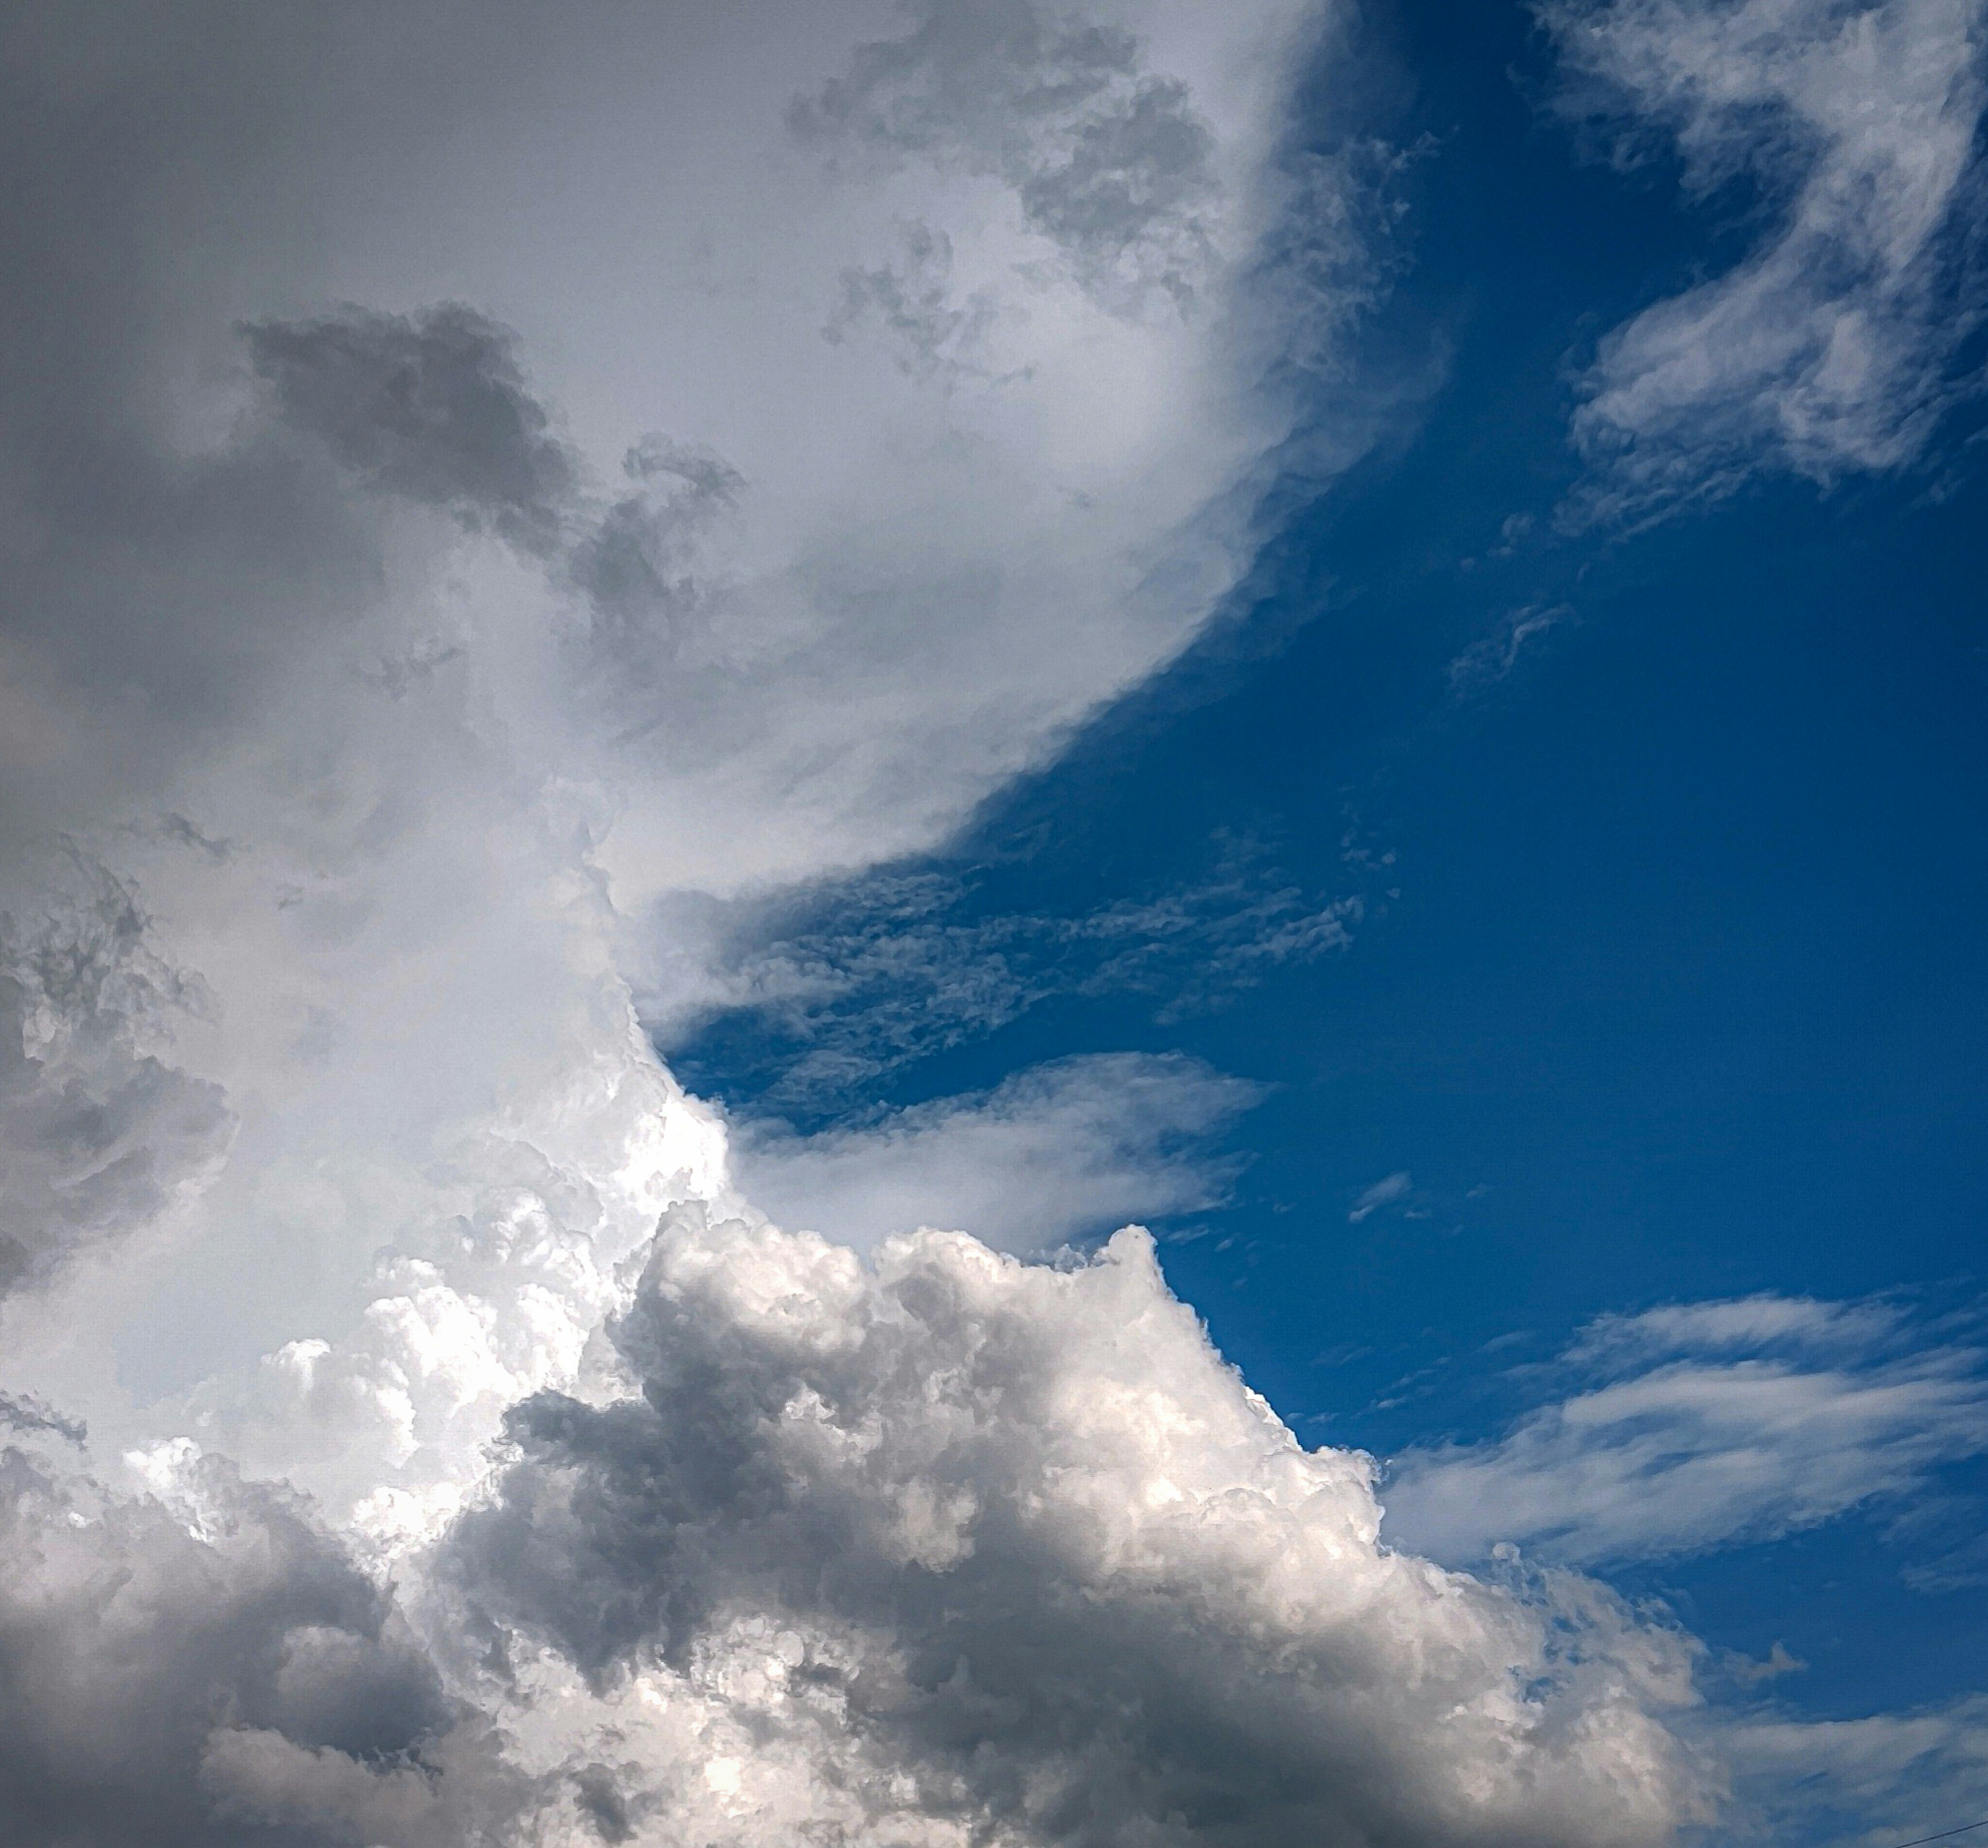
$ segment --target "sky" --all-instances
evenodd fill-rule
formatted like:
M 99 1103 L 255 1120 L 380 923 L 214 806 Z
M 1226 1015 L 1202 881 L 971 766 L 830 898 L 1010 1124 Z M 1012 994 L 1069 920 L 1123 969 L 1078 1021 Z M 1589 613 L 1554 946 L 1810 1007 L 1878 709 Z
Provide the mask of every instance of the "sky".
M 1979 1248 L 1988 1190 L 1988 669 L 1982 0 L 1079 0 L 248 4 L 0 4 L 0 1848 L 471 1848 L 476 1844 L 1200 1848 L 1898 1844 L 1988 1818 L 1988 1360 Z

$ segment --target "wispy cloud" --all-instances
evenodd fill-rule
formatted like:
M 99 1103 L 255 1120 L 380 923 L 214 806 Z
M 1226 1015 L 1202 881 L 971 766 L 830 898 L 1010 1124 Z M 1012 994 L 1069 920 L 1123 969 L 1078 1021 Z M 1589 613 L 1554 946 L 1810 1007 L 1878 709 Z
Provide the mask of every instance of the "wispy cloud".
M 1767 1296 L 1667 1308 L 1594 1323 L 1542 1378 L 1572 1382 L 1574 1391 L 1523 1415 L 1496 1441 L 1411 1450 L 1395 1460 L 1388 1494 L 1390 1529 L 1401 1542 L 1455 1560 L 1483 1557 L 1496 1542 L 1514 1542 L 1554 1560 L 1587 1563 L 1688 1553 L 1813 1526 L 1866 1503 L 1894 1502 L 1922 1489 L 1940 1465 L 1988 1451 L 1988 1375 L 1980 1349 L 1939 1337 L 1886 1302 L 1837 1303 Z
M 1124 1054 L 1073 1058 L 1024 1072 L 988 1093 L 938 1100 L 872 1122 L 803 1137 L 746 1125 L 734 1144 L 735 1169 L 746 1195 L 779 1225 L 813 1230 L 858 1248 L 923 1225 L 966 1231 L 1002 1250 L 1043 1252 L 1128 1223 L 1204 1211 L 1223 1203 L 1236 1164 L 1219 1151 L 1219 1136 L 1263 1096 L 1262 1088 L 1184 1057 Z
M 1563 109 L 1614 134 L 1618 159 L 1631 162 L 1667 144 L 1682 158 L 1686 191 L 1703 198 L 1738 181 L 1762 196 L 1761 229 L 1753 248 L 1728 271 L 1653 305 L 1605 336 L 1584 380 L 1572 434 L 1595 474 L 1581 505 L 1586 515 L 1642 517 L 1679 498 L 1728 494 L 1758 466 L 1786 468 L 1826 483 L 1853 471 L 1895 468 L 1917 456 L 1959 387 L 1949 364 L 1983 307 L 1974 234 L 1983 194 L 1975 137 L 1983 104 L 1981 0 L 1550 0 L 1537 8 L 1558 46 L 1567 80 Z
M 1508 613 L 1489 633 L 1460 652 L 1449 663 L 1448 673 L 1452 693 L 1461 699 L 1482 693 L 1512 675 L 1528 650 L 1536 649 L 1552 630 L 1574 620 L 1575 613 L 1569 605 L 1530 605 Z
M 1409 1195 L 1412 1189 L 1412 1177 L 1408 1171 L 1396 1171 L 1366 1188 L 1360 1193 L 1347 1215 L 1349 1224 L 1360 1224 L 1382 1207 L 1400 1202 Z
M 1732 1726 L 1719 1742 L 1719 1752 L 1733 1769 L 1736 1799 L 1729 1826 L 1736 1837 L 1777 1843 L 1799 1841 L 1840 1844 L 1841 1848 L 1892 1848 L 1897 1843 L 1940 1834 L 1988 1816 L 1988 1696 L 1975 1694 L 1942 1704 L 1909 1711 L 1827 1721 L 1775 1715 Z
M 718 1026 L 725 1033 L 727 1079 L 750 1082 L 768 1110 L 800 1111 L 833 1103 L 891 1070 L 995 1030 L 1058 997 L 1150 996 L 1161 1024 L 1219 1006 L 1276 969 L 1344 951 L 1368 904 L 1360 891 L 1331 897 L 1308 890 L 1280 870 L 1253 842 L 1223 840 L 1215 866 L 1201 880 L 1084 912 L 981 910 L 972 880 L 943 871 L 877 874 L 830 889 L 803 910 L 717 917 L 685 993 L 665 1002 L 664 1039 L 678 1049 Z

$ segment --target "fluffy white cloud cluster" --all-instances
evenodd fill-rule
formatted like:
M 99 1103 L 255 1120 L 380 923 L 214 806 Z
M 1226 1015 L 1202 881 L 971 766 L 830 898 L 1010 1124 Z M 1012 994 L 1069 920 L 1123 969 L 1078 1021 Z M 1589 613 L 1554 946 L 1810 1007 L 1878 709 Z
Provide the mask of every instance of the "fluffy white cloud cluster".
M 1573 424 L 1575 442 L 1599 473 L 1593 507 L 1609 513 L 1645 515 L 1676 496 L 1728 493 L 1759 465 L 1789 468 L 1827 484 L 1851 471 L 1892 468 L 1912 460 L 1962 387 L 1949 366 L 1977 314 L 1966 270 L 1980 262 L 1971 232 L 1983 200 L 1976 137 L 1988 89 L 1982 60 L 1983 5 L 1970 0 L 1544 0 L 1538 12 L 1556 39 L 1568 83 L 1563 104 L 1576 116 L 1632 123 L 1620 147 L 1628 157 L 1652 137 L 1674 144 L 1689 191 L 1702 195 L 1741 178 L 1760 191 L 1763 225 L 1753 249 L 1731 269 L 1648 308 L 1603 339 Z
M 4 1074 L 6 1266 L 55 1290 L 0 1330 L 9 1379 L 76 1404 L 116 1443 L 153 1436 L 150 1402 L 279 1469 L 286 1439 L 253 1437 L 253 1404 L 360 1403 L 416 1477 L 442 1427 L 460 1449 L 505 1396 L 573 1377 L 622 1261 L 670 1201 L 722 1186 L 715 1133 L 658 1071 L 631 1019 L 628 981 L 654 965 L 653 900 L 815 873 L 932 840 L 992 785 L 1192 637 L 1249 559 L 1254 492 L 1303 407 L 1270 373 L 1285 334 L 1311 343 L 1368 297 L 1351 217 L 1293 224 L 1277 157 L 1289 89 L 1334 25 L 1297 0 L 1199 9 L 850 5 L 484 9 L 471 44 L 445 0 L 305 17 L 194 1 L 95 17 L 31 8 L 0 55 L 5 119 L 36 147 L 42 184 L 8 199 L 4 305 L 25 362 L 0 380 L 0 543 L 10 587 L 0 654 L 1 862 L 26 902 L 8 941 L 23 1060 Z M 37 889 L 47 840 L 67 833 L 133 921 L 106 1001 L 33 948 L 100 933 L 89 897 Z M 210 1005 L 130 1014 L 139 965 L 197 972 Z M 333 1459 L 363 1451 L 318 1424 L 300 1465 L 335 1501 L 360 1494 Z M 445 1387 L 444 1321 L 485 1357 Z M 926 363 L 919 315 L 945 329 Z M 115 1269 L 76 1262 L 114 1242 Z
M 516 1734 L 520 1762 L 610 1821 L 610 1839 L 756 1843 L 800 1837 L 879 1843 L 1647 1842 L 1664 1840 L 1703 1802 L 1700 1775 L 1654 1715 L 1691 1699 L 1688 1647 L 1573 1578 L 1502 1590 L 1381 1548 L 1367 1458 L 1304 1449 L 1212 1350 L 1195 1318 L 1167 1291 L 1144 1235 L 1128 1231 L 1076 1269 L 1028 1265 L 955 1234 L 888 1241 L 871 1268 L 824 1240 L 687 1211 L 666 1224 L 617 1340 L 641 1394 L 598 1407 L 553 1394 L 526 1401 L 508 1421 L 517 1459 L 428 1561 L 417 1610 L 458 1678 Z

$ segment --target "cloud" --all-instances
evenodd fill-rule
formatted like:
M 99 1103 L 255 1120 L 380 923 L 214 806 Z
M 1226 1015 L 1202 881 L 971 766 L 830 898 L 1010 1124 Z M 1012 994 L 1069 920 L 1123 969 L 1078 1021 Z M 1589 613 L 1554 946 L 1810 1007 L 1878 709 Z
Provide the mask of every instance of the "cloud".
M 1587 121 L 1625 123 L 1621 158 L 1668 141 L 1682 159 L 1686 191 L 1702 198 L 1740 181 L 1760 193 L 1760 227 L 1751 250 L 1728 271 L 1652 306 L 1605 336 L 1584 380 L 1573 439 L 1596 474 L 1587 510 L 1608 517 L 1643 515 L 1676 498 L 1729 494 L 1758 468 L 1787 469 L 1826 485 L 1851 472 L 1898 468 L 1918 457 L 1963 387 L 1949 364 L 1982 310 L 1978 258 L 1968 235 L 1982 199 L 1976 138 L 1984 98 L 1980 0 L 1546 0 L 1537 12 L 1557 43 L 1567 81 L 1561 106 Z
M 669 953 L 667 900 L 754 894 L 932 850 L 984 796 L 1192 640 L 1241 582 L 1264 533 L 1260 497 L 1381 275 L 1357 258 L 1387 161 L 1276 164 L 1312 13 L 1283 1 L 1098 19 L 956 5 L 918 10 L 886 41 L 869 6 L 486 6 L 472 35 L 436 0 L 345 12 L 111 5 L 39 10 L 0 45 L 0 113 L 36 176 L 0 200 L 12 364 L 0 380 L 0 667 L 12 1060 L 3 1075 L 19 1288 L 1 1302 L 0 1829 L 21 1842 L 434 1848 L 492 1840 L 783 1841 L 900 1818 L 908 1842 L 1327 1840 L 1657 1843 L 1705 1796 L 1660 1715 L 1689 1696 L 1689 1645 L 1572 1577 L 1480 1583 L 1379 1547 L 1364 1458 L 1303 1451 L 1216 1356 L 1134 1237 L 1096 1265 L 1023 1267 L 960 1237 L 884 1244 L 874 1273 L 845 1248 L 773 1231 L 738 1199 L 722 1129 L 658 1064 L 631 999 Z M 1219 1188 L 1195 1140 L 1242 1101 L 1231 1080 L 1145 1063 L 1043 1077 L 803 1155 L 850 1218 L 1088 1135 L 1087 1213 Z M 1344 942 L 1347 904 L 1249 883 L 1081 922 L 1118 982 L 1204 958 L 1222 978 Z M 886 272 L 956 366 L 903 366 L 877 291 L 840 343 L 820 338 L 856 273 Z M 80 843 L 74 879 L 37 856 L 64 829 Z
M 1693 1772 L 1650 1712 L 1685 1694 L 1688 1657 L 1670 1632 L 1644 1628 L 1598 1588 L 1560 1579 L 1504 1591 L 1381 1549 L 1364 1458 L 1306 1451 L 1212 1352 L 1194 1317 L 1167 1293 L 1143 1235 L 1122 1233 L 1094 1262 L 1073 1270 L 1019 1265 L 964 1237 L 928 1234 L 884 1245 L 871 1273 L 846 1248 L 691 1213 L 666 1226 L 617 1340 L 642 1394 L 600 1407 L 548 1394 L 519 1406 L 509 1426 L 515 1458 L 488 1505 L 463 1516 L 437 1559 L 433 1586 L 453 1634 L 487 1637 L 477 1674 L 566 1764 L 583 1765 L 643 1840 L 771 1840 L 816 1830 L 862 1839 L 1052 1842 L 1658 1842 L 1701 1801 Z
M 983 1094 L 945 1099 L 898 1111 L 874 1124 L 797 1137 L 748 1126 L 734 1146 L 735 1174 L 745 1195 L 776 1222 L 810 1230 L 860 1249 L 891 1234 L 928 1227 L 965 1230 L 999 1250 L 1044 1251 L 1134 1221 L 1205 1211 L 1222 1204 L 1234 1167 L 1209 1145 L 1263 1094 L 1259 1087 L 1185 1057 L 1121 1054 L 1076 1057 L 1030 1069 Z
M 145 904 L 148 956 L 205 981 L 212 1004 L 186 1029 L 119 1041 L 92 1069 L 17 1069 L 29 1269 L 54 1275 L 56 1247 L 117 1245 L 120 1267 L 5 1323 L 5 1387 L 57 1397 L 119 1444 L 177 1407 L 258 1400 L 273 1353 L 367 1347 L 373 1303 L 426 1299 L 397 1259 L 429 1265 L 500 1322 L 535 1313 L 481 1233 L 454 1247 L 437 1227 L 492 1225 L 529 1170 L 560 1252 L 559 1357 L 672 1193 L 646 1164 L 667 1146 L 705 1188 L 721 1161 L 631 1029 L 627 990 L 674 952 L 662 902 L 686 892 L 755 894 L 931 847 L 990 791 L 1192 640 L 1255 555 L 1258 490 L 1311 401 L 1263 376 L 1262 339 L 1351 272 L 1286 281 L 1274 157 L 1318 21 L 1295 0 L 1235 8 L 1213 29 L 1161 10 L 1107 21 L 933 8 L 884 40 L 868 7 L 725 8 L 691 53 L 666 14 L 591 2 L 558 17 L 502 0 L 468 45 L 441 4 L 367 9 L 350 30 L 194 1 L 86 28 L 49 8 L 0 48 L 7 120 L 38 149 L 45 182 L 0 204 L 14 265 L 0 284 L 21 363 L 0 381 L 0 706 L 9 774 L 0 846 L 9 893 L 33 897 L 42 842 L 66 829 Z M 867 336 L 823 341 L 848 274 L 903 263 L 904 226 L 926 227 L 948 299 L 992 304 L 972 378 L 906 370 Z M 344 1512 L 364 1449 L 315 1425 L 296 1467 Z M 441 1387 L 412 1420 L 472 1455 L 502 1392 L 477 1387 L 445 1416 Z M 1198 311 L 1100 296 L 1173 265 L 1192 222 Z M 866 72 L 844 120 L 796 137 L 787 106 Z M 976 72 L 1030 101 L 993 155 Z M 942 65 L 908 140 L 855 157 Z M 64 1154 L 52 1114 L 68 1097 L 88 1134 Z M 245 1444 L 259 1469 L 284 1467 L 276 1425 Z M 1334 929 L 1314 904 L 1285 920 L 1309 943 Z M 473 1148 L 502 1150 L 490 1180 L 465 1171 Z M 401 1389 L 380 1356 L 372 1410 Z M 637 1133 L 635 1099 L 670 1127 Z
M 1276 969 L 1344 951 L 1366 910 L 1364 894 L 1309 892 L 1274 865 L 1256 843 L 1220 839 L 1213 865 L 1202 878 L 1076 914 L 998 910 L 980 902 L 978 882 L 940 867 L 895 867 L 757 904 L 684 906 L 672 917 L 681 960 L 644 997 L 664 1042 L 683 1051 L 703 1035 L 723 1038 L 731 1078 L 758 1086 L 762 1107 L 803 1110 L 846 1096 L 889 1072 L 991 1032 L 1058 998 L 1127 994 L 1153 997 L 1161 1024 L 1216 1008 Z
M 1574 613 L 1570 606 L 1528 606 L 1507 613 L 1490 634 L 1471 644 L 1450 660 L 1447 671 L 1452 693 L 1460 698 L 1480 694 L 1511 676 L 1529 648 L 1557 627 L 1574 619 Z
M 138 1461 L 160 1493 L 120 1493 L 71 1468 L 49 1468 L 18 1448 L 0 1449 L 0 1544 L 8 1565 L 0 1585 L 0 1843 L 22 1848 L 60 1841 L 81 1848 L 222 1848 L 261 1826 L 282 1826 L 275 1840 L 316 1848 L 381 1839 L 414 1848 L 465 1840 L 461 1820 L 492 1804 L 508 1782 L 476 1726 L 462 1727 L 431 1666 L 384 1596 L 282 1492 L 243 1484 L 232 1468 L 185 1444 Z
M 904 35 L 858 47 L 846 72 L 795 103 L 788 117 L 799 134 L 832 147 L 850 144 L 891 162 L 915 156 L 972 174 L 997 175 L 1013 190 L 1029 225 L 1050 239 L 1086 288 L 1116 308 L 1134 310 L 1155 288 L 1185 303 L 1213 254 L 1217 141 L 1178 78 L 1144 69 L 1138 37 L 1122 26 L 1061 19 L 1023 0 L 967 6 L 924 0 Z
M 1398 1202 L 1407 1198 L 1412 1191 L 1412 1177 L 1408 1171 L 1395 1171 L 1361 1191 L 1347 1216 L 1349 1224 L 1360 1224 L 1382 1207 Z
M 46 1282 L 73 1258 L 130 1237 L 194 1198 L 223 1160 L 235 1126 L 221 1090 L 169 1063 L 174 1021 L 201 1002 L 201 987 L 156 954 L 144 916 L 131 890 L 100 865 L 73 852 L 59 856 L 32 908 L 0 915 L 0 1293 Z
M 569 449 L 549 433 L 546 412 L 526 387 L 512 334 L 468 307 L 452 302 L 406 316 L 355 309 L 299 323 L 252 323 L 242 329 L 256 373 L 272 387 L 282 416 L 293 425 L 323 438 L 340 462 L 372 489 L 444 509 L 472 528 L 487 522 L 510 542 L 533 552 L 548 552 L 557 545 L 562 514 L 576 488 L 576 461 Z
M 1483 1558 L 1495 1542 L 1517 1542 L 1544 1559 L 1584 1563 L 1666 1556 L 1778 1535 L 1920 1489 L 1939 1465 L 1988 1451 L 1988 1386 L 1979 1350 L 1922 1336 L 1892 1306 L 1880 1302 L 1832 1303 L 1766 1296 L 1666 1308 L 1594 1323 L 1562 1359 L 1582 1386 L 1568 1397 L 1526 1414 L 1495 1442 L 1412 1449 L 1394 1461 L 1387 1492 L 1390 1535 L 1442 1559 Z
M 1950 1832 L 1988 1814 L 1988 1698 L 1972 1694 L 1949 1703 L 1905 1712 L 1821 1721 L 1770 1714 L 1733 1726 L 1723 1743 L 1736 1775 L 1735 1823 L 1749 1834 L 1772 1840 L 1815 1840 L 1881 1848 Z

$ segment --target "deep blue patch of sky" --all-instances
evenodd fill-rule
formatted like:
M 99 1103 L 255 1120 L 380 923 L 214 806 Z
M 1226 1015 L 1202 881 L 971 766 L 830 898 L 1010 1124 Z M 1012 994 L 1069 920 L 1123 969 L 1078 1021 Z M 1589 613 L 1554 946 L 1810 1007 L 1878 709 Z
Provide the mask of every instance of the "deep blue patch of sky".
M 1634 536 L 1557 532 L 1552 515 L 1578 473 L 1566 441 L 1570 370 L 1601 330 L 1733 255 L 1745 202 L 1686 206 L 1661 164 L 1626 174 L 1588 160 L 1533 106 L 1547 58 L 1516 7 L 1406 0 L 1378 25 L 1376 53 L 1401 74 L 1395 134 L 1431 137 L 1413 175 L 1413 263 L 1373 337 L 1381 353 L 1448 352 L 1442 381 L 1400 434 L 1272 547 L 1239 618 L 989 809 L 949 853 L 805 900 L 765 928 L 828 958 L 933 929 L 1013 977 L 1006 1004 L 939 996 L 921 964 L 884 958 L 796 1035 L 756 1013 L 719 1017 L 669 1054 L 687 1080 L 745 1115 L 775 1110 L 801 1126 L 986 1086 L 1040 1060 L 1087 1051 L 1182 1050 L 1276 1088 L 1237 1132 L 1253 1157 L 1232 1204 L 1165 1248 L 1168 1274 L 1249 1378 L 1307 1436 L 1389 1452 L 1435 1436 L 1483 1437 L 1513 1412 L 1512 1359 L 1544 1357 L 1596 1314 L 1762 1290 L 1840 1298 L 1896 1289 L 1949 1305 L 1977 1296 L 1988 1189 L 1988 611 L 1983 449 L 1954 432 L 1923 471 L 1831 490 L 1776 479 Z M 1773 1691 L 1823 1712 L 1906 1706 L 1978 1684 L 1980 1587 L 1909 1590 L 1901 1543 L 1856 1515 L 1792 1539 L 1611 1574 L 1631 1591 L 1661 1593 L 1709 1640 L 1761 1656 L 1779 1639 L 1812 1666 Z M 1108 967 L 1130 939 L 1043 927 L 1210 890 L 1279 895 L 1286 921 L 1357 896 L 1347 944 L 1252 961 L 1191 920 L 1145 961 Z M 1360 1190 L 1405 1170 L 1412 1191 L 1351 1224 Z M 1943 1488 L 1977 1528 L 1981 1472 L 1961 1470 Z M 804 1084 L 795 1069 L 826 1040 L 849 1057 Z

